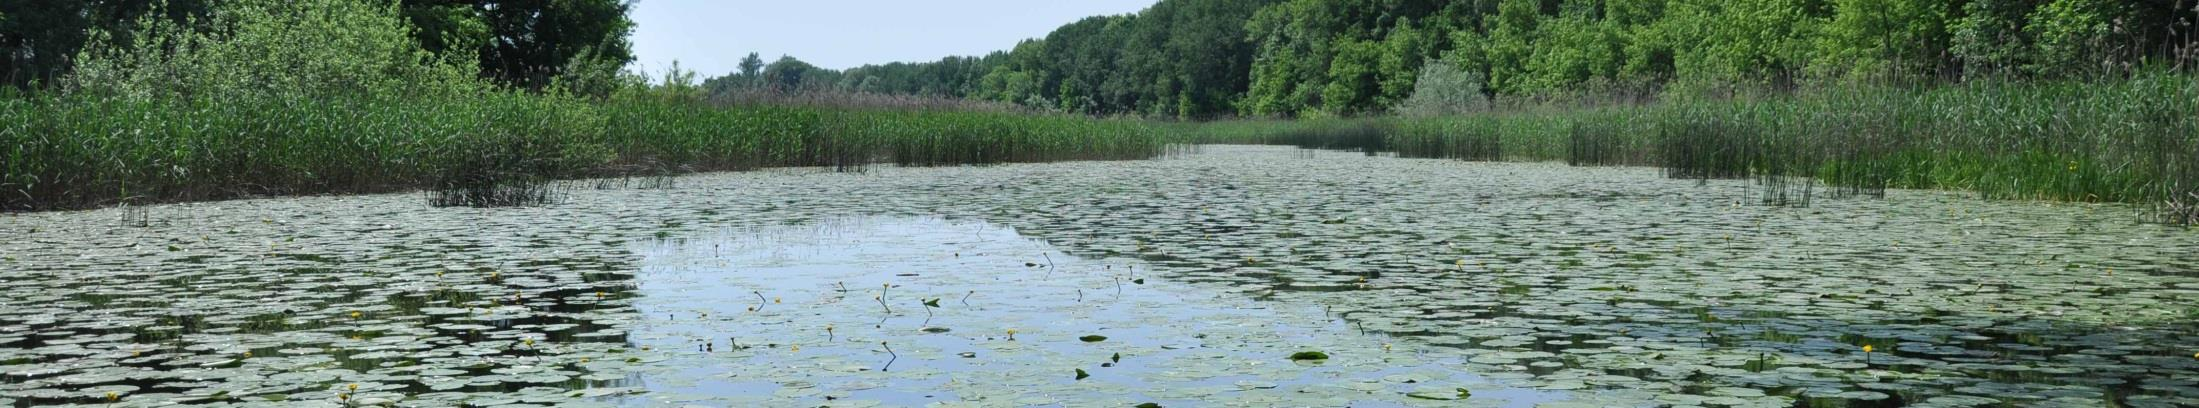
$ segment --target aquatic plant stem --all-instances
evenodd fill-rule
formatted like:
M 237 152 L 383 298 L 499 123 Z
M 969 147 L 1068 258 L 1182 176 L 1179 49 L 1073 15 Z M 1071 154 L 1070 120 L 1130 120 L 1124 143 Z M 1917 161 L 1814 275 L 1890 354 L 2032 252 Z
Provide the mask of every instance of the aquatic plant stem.
M 881 368 L 881 372 L 889 371 L 892 364 L 897 361 L 898 355 L 890 347 L 890 345 L 882 341 L 881 346 L 887 351 L 891 357 L 884 367 Z

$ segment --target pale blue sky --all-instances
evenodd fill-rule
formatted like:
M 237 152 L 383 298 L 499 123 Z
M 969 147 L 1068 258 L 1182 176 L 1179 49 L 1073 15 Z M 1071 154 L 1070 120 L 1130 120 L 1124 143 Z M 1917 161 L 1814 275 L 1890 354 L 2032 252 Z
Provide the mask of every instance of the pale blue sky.
M 749 52 L 760 52 L 767 61 L 789 54 L 823 68 L 842 69 L 873 63 L 930 61 L 952 55 L 977 55 L 1010 48 L 1023 39 L 1041 37 L 1060 26 L 1088 16 L 1134 13 L 1150 6 L 1157 0 L 640 0 L 632 14 L 638 26 L 633 36 L 638 68 L 654 73 L 662 72 L 674 60 L 705 79 L 736 71 L 738 61 Z

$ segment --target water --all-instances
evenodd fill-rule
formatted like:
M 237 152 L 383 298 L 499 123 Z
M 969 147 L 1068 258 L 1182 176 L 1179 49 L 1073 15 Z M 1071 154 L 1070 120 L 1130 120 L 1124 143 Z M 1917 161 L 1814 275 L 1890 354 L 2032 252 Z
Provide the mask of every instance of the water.
M 401 405 L 731 405 L 791 401 L 806 405 L 1191 405 L 1214 400 L 1260 405 L 1458 405 L 1411 397 L 1469 388 L 1468 404 L 1573 406 L 2188 405 L 2199 403 L 2198 234 L 2144 223 L 2130 206 L 1973 200 L 1957 192 L 1890 191 L 1888 199 L 1814 199 L 1808 207 L 1764 207 L 1752 181 L 1667 181 L 1654 169 L 1416 160 L 1262 147 L 1213 146 L 1171 159 L 927 169 L 881 168 L 860 175 L 801 169 L 681 177 L 668 189 L 575 189 L 557 206 L 488 210 L 427 208 L 422 194 L 291 198 L 0 216 L 0 299 L 0 406 L 103 403 L 111 391 L 123 406 L 192 403 L 336 405 L 343 400 Z M 1330 353 L 1327 364 L 1301 365 L 1285 358 L 1303 347 Z M 886 283 L 887 307 L 870 299 Z
M 1456 368 L 1463 359 L 1455 354 L 1381 349 L 1383 338 L 1361 335 L 1337 320 L 1300 305 L 1257 302 L 1142 273 L 1138 262 L 1093 262 L 1066 255 L 996 225 L 929 218 L 857 218 L 807 225 L 726 231 L 697 238 L 644 244 L 635 308 L 648 322 L 631 334 L 637 344 L 680 353 L 640 376 L 650 393 L 631 402 L 636 406 L 674 403 L 820 405 L 842 400 L 914 406 L 938 402 L 1031 406 L 1128 406 L 1149 402 L 1169 406 L 1196 406 L 1201 401 L 1228 399 L 1328 406 L 1404 406 L 1409 392 L 1452 399 L 1464 387 L 1486 406 L 1523 406 L 1560 399 L 1562 395 L 1501 386 Z M 1296 364 L 1287 357 L 1299 351 L 1323 351 L 1333 358 L 1320 364 Z M 1090 378 L 1075 379 L 1077 369 L 1086 370 Z

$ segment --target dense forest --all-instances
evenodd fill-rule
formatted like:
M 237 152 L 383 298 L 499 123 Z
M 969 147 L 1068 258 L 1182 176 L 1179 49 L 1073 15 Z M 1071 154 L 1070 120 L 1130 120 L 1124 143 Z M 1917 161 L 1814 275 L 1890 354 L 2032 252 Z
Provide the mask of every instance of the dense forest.
M 2199 4 L 2185 0 L 1165 0 L 1138 14 L 1086 18 L 1007 50 L 980 57 L 951 57 L 934 62 L 873 65 L 838 71 L 821 69 L 787 57 L 768 64 L 753 55 L 742 71 L 709 81 L 715 90 L 759 85 L 779 89 L 835 90 L 975 98 L 1076 113 L 1181 118 L 1351 116 L 1401 111 L 1424 75 L 1497 98 L 1650 98 L 1673 92 L 1728 92 L 1737 88 L 1776 90 L 1850 81 L 1881 83 L 1948 83 L 1981 79 L 2097 77 L 2159 67 L 2185 68 L 2199 48 L 2194 33 Z

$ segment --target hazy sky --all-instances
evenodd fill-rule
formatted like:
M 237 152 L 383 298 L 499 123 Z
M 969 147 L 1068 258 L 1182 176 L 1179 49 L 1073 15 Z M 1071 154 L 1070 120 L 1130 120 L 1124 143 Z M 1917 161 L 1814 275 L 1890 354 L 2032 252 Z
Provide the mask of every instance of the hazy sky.
M 739 60 L 749 52 L 760 52 L 767 62 L 785 54 L 822 67 L 840 69 L 874 63 L 929 61 L 952 55 L 977 55 L 1010 48 L 1023 39 L 1041 37 L 1059 26 L 1088 16 L 1133 13 L 1153 5 L 1157 0 L 640 0 L 632 15 L 638 25 L 633 35 L 638 67 L 652 73 L 662 72 L 674 60 L 705 79 L 736 71 Z

